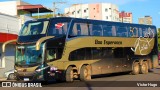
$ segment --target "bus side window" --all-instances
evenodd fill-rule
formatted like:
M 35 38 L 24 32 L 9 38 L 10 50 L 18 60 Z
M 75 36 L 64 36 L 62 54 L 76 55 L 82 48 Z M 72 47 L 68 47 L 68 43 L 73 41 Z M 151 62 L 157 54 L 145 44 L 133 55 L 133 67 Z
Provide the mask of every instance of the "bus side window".
M 92 30 L 92 35 L 95 36 L 102 36 L 102 26 L 100 25 L 93 25 Z
M 69 60 L 73 61 L 80 60 L 85 60 L 85 55 L 86 51 L 85 53 L 85 48 L 80 48 L 82 49 L 78 49 L 71 52 L 69 56 Z
M 155 31 L 154 33 L 155 30 L 149 27 L 150 28 L 146 28 L 144 31 L 144 37 L 146 37 L 153 38 L 154 36 Z
M 77 28 L 77 23 L 75 23 L 72 30 L 71 35 L 72 36 L 77 36 L 78 33 Z
M 103 36 L 112 36 L 112 27 L 110 26 L 103 25 Z
M 142 33 L 143 31 L 143 37 L 148 37 L 148 29 L 147 28 L 143 28 Z
M 87 25 L 87 23 L 74 23 L 73 29 L 71 35 L 74 36 L 78 36 L 89 35 L 88 31 L 89 32 L 88 28 L 89 30 L 89 27 Z
M 130 37 L 138 37 L 138 28 L 136 27 L 130 27 L 129 34 Z
M 87 23 L 80 23 L 81 33 L 81 35 L 89 35 L 89 33 L 87 32 L 89 32 L 88 28 L 89 30 Z
M 112 36 L 116 36 L 116 26 L 112 26 Z
M 152 39 L 155 35 L 155 29 L 151 28 L 150 29 L 150 37 L 152 37 Z
M 95 59 L 101 59 L 102 57 L 102 48 L 96 47 L 97 48 L 92 48 L 92 58 Z
M 126 27 L 118 27 L 117 32 L 116 32 L 118 37 L 128 37 L 127 32 L 127 31 Z
M 141 37 L 143 37 L 142 32 L 142 28 L 139 28 L 138 32 L 138 36 Z
M 76 29 L 77 27 L 77 35 L 81 35 L 81 28 L 80 24 L 77 24 Z
M 56 55 L 56 50 L 54 49 L 50 49 L 46 51 L 47 57 L 47 61 L 49 61 L 57 58 Z

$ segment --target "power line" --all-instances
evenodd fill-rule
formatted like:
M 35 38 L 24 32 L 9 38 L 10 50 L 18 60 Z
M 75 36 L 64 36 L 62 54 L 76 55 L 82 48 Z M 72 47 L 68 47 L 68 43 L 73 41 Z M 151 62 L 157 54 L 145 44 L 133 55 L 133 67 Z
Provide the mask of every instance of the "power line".
M 56 10 L 59 8 L 56 8 L 56 4 L 65 4 L 67 2 L 53 2 L 53 17 L 57 16 L 56 15 Z

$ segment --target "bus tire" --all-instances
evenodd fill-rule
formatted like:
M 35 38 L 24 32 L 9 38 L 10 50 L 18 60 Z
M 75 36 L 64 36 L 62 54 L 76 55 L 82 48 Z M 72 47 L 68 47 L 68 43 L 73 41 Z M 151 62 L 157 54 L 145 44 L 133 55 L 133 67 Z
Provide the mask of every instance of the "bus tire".
M 80 74 L 80 80 L 82 81 L 86 81 L 91 80 L 91 69 L 89 65 L 88 66 L 84 65 L 81 67 Z
M 139 74 L 140 70 L 139 62 L 134 62 L 133 65 L 131 74 L 134 75 L 135 75 Z
M 66 82 L 73 82 L 73 70 L 72 66 L 69 66 L 66 71 Z
M 143 60 L 142 65 L 140 65 L 140 73 L 143 74 L 147 74 L 148 72 L 148 64 L 145 60 L 144 62 Z

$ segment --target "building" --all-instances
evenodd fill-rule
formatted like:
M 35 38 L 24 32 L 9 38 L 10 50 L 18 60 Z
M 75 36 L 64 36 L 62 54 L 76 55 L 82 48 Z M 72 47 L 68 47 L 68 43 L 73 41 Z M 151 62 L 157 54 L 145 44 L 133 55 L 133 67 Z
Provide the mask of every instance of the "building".
M 131 12 L 125 12 L 123 11 L 119 13 L 119 20 L 120 22 L 131 23 L 133 22 L 133 17 Z
M 152 17 L 150 16 L 146 16 L 138 19 L 140 25 L 141 24 L 152 25 Z
M 117 21 L 118 23 L 119 19 L 119 15 L 118 6 L 115 5 L 110 3 L 98 3 L 94 4 L 75 4 L 70 7 L 66 8 L 65 7 L 65 12 L 66 16 L 79 18 L 94 19 L 98 20 L 113 21 Z

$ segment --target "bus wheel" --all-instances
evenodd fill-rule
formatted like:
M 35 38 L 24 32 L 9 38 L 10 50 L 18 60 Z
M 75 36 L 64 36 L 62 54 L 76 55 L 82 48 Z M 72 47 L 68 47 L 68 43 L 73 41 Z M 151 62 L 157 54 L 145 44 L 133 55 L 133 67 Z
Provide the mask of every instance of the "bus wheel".
M 143 74 L 147 74 L 148 72 L 148 63 L 145 61 L 143 61 L 141 66 L 140 67 L 140 73 Z
M 139 74 L 140 70 L 139 62 L 134 62 L 133 65 L 131 74 L 135 75 Z
M 70 66 L 69 66 L 66 71 L 66 81 L 69 82 L 73 82 L 73 68 Z
M 86 65 L 82 66 L 81 70 L 80 71 L 80 80 L 82 81 L 86 81 L 91 80 L 91 71 L 90 66 L 84 66 Z

